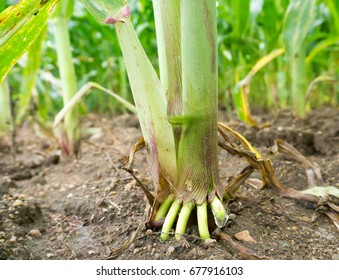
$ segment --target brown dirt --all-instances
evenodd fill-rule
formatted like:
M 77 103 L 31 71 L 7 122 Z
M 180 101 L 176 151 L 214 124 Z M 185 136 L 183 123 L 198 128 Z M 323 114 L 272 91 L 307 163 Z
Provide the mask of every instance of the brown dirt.
M 8 146 L 4 142 L 0 147 L 0 259 L 106 259 L 112 257 L 112 252 L 129 239 L 144 220 L 144 215 L 147 204 L 144 194 L 130 175 L 119 168 L 121 159 L 141 135 L 136 117 L 124 115 L 112 119 L 98 118 L 85 119 L 85 127 L 97 133 L 83 141 L 80 159 L 69 159 L 57 156 L 52 140 L 37 138 L 29 128 L 22 128 L 18 133 L 18 149 L 16 165 L 12 164 L 11 157 Z M 258 190 L 246 184 L 239 190 L 239 197 L 228 204 L 231 218 L 223 231 L 235 240 L 234 235 L 246 229 L 256 242 L 236 241 L 258 255 L 276 259 L 339 259 L 338 229 L 327 216 L 296 201 L 279 197 L 271 188 Z M 275 138 L 285 139 L 306 155 L 319 164 L 324 178 L 328 185 L 339 187 L 339 115 L 337 109 L 323 108 L 311 113 L 304 122 L 294 119 L 288 111 L 283 111 L 273 125 L 260 131 L 233 120 L 228 124 L 243 134 L 266 156 Z M 198 237 L 196 225 L 188 229 L 185 241 L 177 241 L 171 240 L 165 243 L 159 242 L 159 232 L 148 230 L 142 227 L 133 243 L 116 258 L 119 259 L 243 259 L 247 258 L 225 240 L 202 244 Z M 303 168 L 298 164 L 283 156 L 277 156 L 273 161 L 277 176 L 286 185 L 300 190 L 307 188 L 306 176 Z M 223 182 L 240 172 L 246 164 L 243 159 L 231 156 L 220 150 L 220 175 Z M 144 151 L 137 155 L 135 167 L 138 175 L 147 184 L 150 180 L 147 170 L 146 155 Z M 273 116 L 260 114 L 261 121 L 268 120 Z M 258 178 L 258 173 L 253 173 L 251 177 Z

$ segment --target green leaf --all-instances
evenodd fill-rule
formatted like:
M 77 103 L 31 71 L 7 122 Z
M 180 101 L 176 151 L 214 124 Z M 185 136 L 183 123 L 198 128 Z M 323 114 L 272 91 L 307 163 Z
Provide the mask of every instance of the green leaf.
M 286 50 L 287 54 L 291 57 L 298 52 L 299 49 L 302 45 L 313 22 L 315 18 L 316 0 L 291 0 L 286 13 L 284 27 L 282 35 L 284 42 L 286 46 Z
M 137 111 L 143 135 L 151 156 L 150 164 L 154 179 L 158 181 L 159 174 L 163 174 L 170 182 L 175 182 L 176 166 L 174 144 L 174 140 L 171 126 L 168 121 L 167 116 L 167 102 L 165 94 L 158 77 L 152 65 L 146 55 L 138 39 L 129 18 L 125 22 L 117 22 L 115 26 L 122 51 Z M 157 181 L 154 186 L 158 186 Z
M 36 81 L 39 71 L 41 63 L 41 55 L 43 42 L 46 37 L 47 28 L 47 24 L 44 29 L 39 36 L 27 51 L 27 62 L 24 68 L 21 80 L 20 89 L 19 99 L 17 103 L 16 108 L 17 113 L 16 116 L 16 122 L 19 123 L 23 122 L 28 110 L 30 109 L 29 105 L 32 98 L 33 91 L 35 87 Z
M 65 0 L 58 5 L 56 7 L 52 15 L 52 17 L 62 18 L 69 19 L 73 15 L 74 5 L 74 0 L 69 0 L 65 1 Z
M 52 11 L 55 4 L 59 0 L 23 0 L 17 4 L 8 8 L 0 14 L 0 82 L 1 82 L 10 69 L 25 52 L 36 39 L 44 28 L 49 15 Z
M 99 22 L 109 24 L 115 24 L 115 27 L 123 55 L 140 123 L 143 136 L 148 148 L 150 159 L 151 171 L 155 186 L 159 187 L 160 174 L 166 178 L 168 182 L 175 182 L 176 172 L 176 165 L 174 141 L 172 129 L 167 118 L 167 102 L 165 94 L 156 72 L 153 67 L 140 43 L 131 21 L 129 12 L 130 8 L 126 0 L 115 0 L 111 1 L 105 0 L 81 0 Z
M 230 4 L 233 15 L 232 19 L 233 19 L 232 25 L 233 29 L 233 36 L 237 39 L 238 39 L 242 38 L 244 34 L 244 30 L 248 27 L 250 16 L 250 0 L 232 0 Z
M 328 47 L 332 45 L 339 45 L 339 36 L 332 36 L 330 37 L 329 37 L 324 40 L 323 40 L 316 44 L 306 59 L 306 63 L 310 63 L 317 54 Z
M 253 118 L 251 114 L 250 108 L 250 104 L 248 98 L 250 91 L 250 83 L 253 76 L 266 65 L 285 51 L 282 47 L 281 49 L 274 50 L 270 53 L 260 58 L 246 76 L 246 77 L 238 82 L 235 87 L 232 95 L 235 106 L 237 113 L 239 119 L 253 126 L 257 126 L 256 122 Z
M 95 17 L 98 22 L 109 24 L 113 24 L 117 22 L 124 22 L 129 16 L 129 6 L 127 0 L 81 0 L 82 2 L 91 13 Z

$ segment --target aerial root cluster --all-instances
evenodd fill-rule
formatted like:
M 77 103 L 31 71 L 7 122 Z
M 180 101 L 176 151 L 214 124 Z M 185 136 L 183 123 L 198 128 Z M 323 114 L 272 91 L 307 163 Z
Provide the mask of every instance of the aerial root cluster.
M 168 240 L 170 236 L 171 230 L 176 219 L 177 221 L 175 231 L 175 239 L 180 239 L 185 233 L 188 221 L 193 210 L 196 207 L 199 235 L 202 240 L 206 240 L 210 238 L 209 230 L 208 225 L 208 213 L 207 205 L 211 208 L 215 221 L 216 225 L 221 228 L 224 227 L 228 219 L 227 213 L 220 199 L 216 197 L 209 203 L 205 202 L 199 205 L 195 205 L 194 201 L 184 202 L 179 198 L 175 198 L 171 193 L 164 201 L 159 208 L 154 219 L 155 222 L 159 221 L 164 219 L 160 237 L 161 240 L 164 241 Z

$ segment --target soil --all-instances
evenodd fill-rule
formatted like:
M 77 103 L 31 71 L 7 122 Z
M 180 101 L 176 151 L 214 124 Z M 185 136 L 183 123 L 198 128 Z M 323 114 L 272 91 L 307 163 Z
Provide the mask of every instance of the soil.
M 137 118 L 128 114 L 113 118 L 93 116 L 86 118 L 83 122 L 88 133 L 82 144 L 80 157 L 76 160 L 60 156 L 53 140 L 41 137 L 28 126 L 19 129 L 17 133 L 17 153 L 14 165 L 8 143 L 3 141 L 0 146 L 0 259 L 194 259 L 248 259 L 249 255 L 245 255 L 234 244 L 241 245 L 251 251 L 252 256 L 275 259 L 339 259 L 338 229 L 328 216 L 297 201 L 280 197 L 272 188 L 257 189 L 246 182 L 238 192 L 238 198 L 226 204 L 231 217 L 222 232 L 232 238 L 232 243 L 212 234 L 216 241 L 204 243 L 198 238 L 197 226 L 188 227 L 184 240 L 176 241 L 172 238 L 163 244 L 159 239 L 159 232 L 145 227 L 145 214 L 148 203 L 141 189 L 131 175 L 120 168 L 121 161 L 141 135 Z M 320 166 L 325 183 L 339 188 L 339 111 L 332 108 L 322 108 L 311 112 L 303 122 L 293 118 L 289 111 L 282 111 L 276 119 L 272 115 L 260 113 L 258 121 L 274 120 L 271 126 L 259 130 L 233 120 L 229 121 L 224 113 L 220 112 L 220 119 L 244 135 L 264 155 L 268 155 L 275 139 L 279 138 L 287 141 Z M 277 176 L 284 185 L 300 190 L 308 188 L 304 167 L 283 155 L 272 159 Z M 220 151 L 220 176 L 225 185 L 230 178 L 238 174 L 246 165 L 245 159 L 233 157 L 224 151 Z M 151 188 L 151 180 L 148 171 L 145 151 L 141 151 L 136 157 L 135 170 L 138 177 Z M 244 240 L 236 240 L 238 232 L 248 231 Z M 255 172 L 250 177 L 259 179 L 259 174 Z M 126 244 L 117 254 L 117 247 Z

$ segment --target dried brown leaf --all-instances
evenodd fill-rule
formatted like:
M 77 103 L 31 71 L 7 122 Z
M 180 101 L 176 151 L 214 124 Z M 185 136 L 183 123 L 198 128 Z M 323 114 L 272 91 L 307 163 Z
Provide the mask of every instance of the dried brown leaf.
M 318 186 L 322 186 L 324 185 L 324 181 L 321 174 L 320 168 L 317 163 L 313 162 L 310 161 L 295 148 L 290 144 L 287 142 L 283 140 L 277 139 L 272 149 L 272 151 L 277 151 L 302 164 L 305 169 L 308 185 L 309 187 Z
M 218 229 L 214 231 L 214 234 L 218 236 L 222 239 L 224 240 L 242 255 L 244 258 L 254 260 L 270 260 L 271 258 L 264 256 L 257 255 L 255 252 L 250 249 L 249 249 L 235 241 L 228 235 L 220 230 L 221 229 Z
M 328 212 L 324 212 L 332 221 L 339 231 L 339 214 L 337 213 L 332 212 L 330 211 L 326 211 Z
M 250 234 L 248 230 L 244 230 L 244 231 L 239 232 L 235 234 L 234 235 L 235 238 L 239 241 L 243 241 L 251 243 L 257 243 L 256 240 L 253 239 Z

